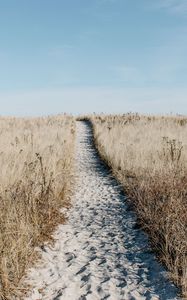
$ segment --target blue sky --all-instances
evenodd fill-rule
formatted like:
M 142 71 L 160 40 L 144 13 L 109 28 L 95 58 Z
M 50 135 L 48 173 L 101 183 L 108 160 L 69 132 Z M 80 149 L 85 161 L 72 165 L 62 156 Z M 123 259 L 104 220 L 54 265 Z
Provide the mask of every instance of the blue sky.
M 73 113 L 106 112 L 123 113 L 129 111 L 137 111 L 143 113 L 187 113 L 187 0 L 31 0 L 0 0 L 0 115 L 42 115 L 59 113 L 64 111 Z

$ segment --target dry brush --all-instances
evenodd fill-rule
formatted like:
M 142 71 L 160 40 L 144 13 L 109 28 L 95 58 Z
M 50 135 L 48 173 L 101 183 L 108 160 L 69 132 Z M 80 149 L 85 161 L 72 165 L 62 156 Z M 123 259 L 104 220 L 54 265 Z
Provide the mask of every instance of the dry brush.
M 139 225 L 144 228 L 149 235 L 152 245 L 157 253 L 159 258 L 167 267 L 171 277 L 176 284 L 182 288 L 183 295 L 187 297 L 187 118 L 180 116 L 155 117 L 153 116 L 141 116 L 137 114 L 127 114 L 119 116 L 104 116 L 106 115 L 94 116 L 90 118 L 93 124 L 95 141 L 100 154 L 112 169 L 114 173 L 123 185 L 129 199 L 137 213 L 137 218 Z
M 70 185 L 72 181 L 72 177 L 74 150 L 75 124 L 73 117 L 64 115 L 60 115 L 55 117 L 35 118 L 26 119 L 22 118 L 0 118 L 0 299 L 12 299 L 17 293 L 19 296 L 19 283 L 25 271 L 33 259 L 34 255 L 34 248 L 46 240 L 50 239 L 51 233 L 55 225 L 64 220 L 63 216 L 60 212 L 60 207 L 70 205 L 69 198 Z

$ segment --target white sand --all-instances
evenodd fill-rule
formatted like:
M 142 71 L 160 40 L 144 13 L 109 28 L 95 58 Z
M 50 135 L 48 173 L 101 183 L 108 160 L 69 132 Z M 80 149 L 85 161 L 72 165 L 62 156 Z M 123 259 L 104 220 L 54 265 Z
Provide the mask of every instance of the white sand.
M 134 228 L 135 224 L 135 215 L 130 211 L 125 203 L 125 198 L 121 192 L 119 186 L 102 164 L 92 144 L 92 133 L 89 127 L 83 122 L 77 122 L 77 161 L 78 175 L 76 193 L 72 201 L 73 206 L 68 213 L 69 218 L 66 225 L 60 225 L 54 235 L 56 240 L 55 246 L 52 248 L 45 246 L 42 251 L 42 261 L 28 273 L 27 282 L 33 286 L 31 293 L 27 299 L 34 300 L 42 299 L 45 300 L 100 300 L 104 299 L 117 300 L 125 300 L 144 299 L 149 300 L 160 299 L 162 300 L 177 299 L 177 289 L 167 279 L 165 270 L 156 261 L 149 248 L 146 236 L 141 230 Z

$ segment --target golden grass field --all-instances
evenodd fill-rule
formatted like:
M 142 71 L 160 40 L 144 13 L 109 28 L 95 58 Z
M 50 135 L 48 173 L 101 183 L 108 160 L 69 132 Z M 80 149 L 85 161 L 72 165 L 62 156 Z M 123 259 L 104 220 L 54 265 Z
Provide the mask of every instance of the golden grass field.
M 93 125 L 95 142 L 101 156 L 112 169 L 114 174 L 122 184 L 129 199 L 136 211 L 139 225 L 148 233 L 153 247 L 157 253 L 159 258 L 168 268 L 170 276 L 175 283 L 182 288 L 183 295 L 187 297 L 187 118 L 179 116 L 168 116 L 164 117 L 160 116 L 141 116 L 137 114 L 128 114 L 124 115 L 108 115 L 93 116 L 89 118 Z
M 54 117 L 32 118 L 22 118 L 0 117 L 0 124 L 0 254 L 0 299 L 12 299 L 13 295 L 18 295 L 24 292 L 19 284 L 26 271 L 36 258 L 35 247 L 41 246 L 43 242 L 51 239 L 51 234 L 56 225 L 65 221 L 64 215 L 60 212 L 60 207 L 70 207 L 70 196 L 72 192 L 74 175 L 76 171 L 74 165 L 75 153 L 74 149 L 75 139 L 75 118 L 67 115 L 59 115 Z M 123 115 L 94 115 L 85 118 L 91 120 L 93 126 L 95 143 L 101 156 L 111 168 L 114 174 L 123 186 L 129 202 L 135 210 L 137 214 L 138 225 L 148 233 L 152 246 L 161 262 L 165 264 L 173 281 L 182 288 L 183 295 L 187 297 L 187 118 L 180 116 L 146 116 L 135 114 L 127 114 Z
M 12 299 L 12 296 L 19 292 L 17 287 L 26 269 L 33 259 L 34 253 L 34 247 L 38 246 L 46 240 L 50 239 L 50 235 L 56 224 L 64 222 L 64 218 L 60 211 L 60 207 L 70 205 L 68 200 L 73 171 L 75 127 L 74 117 L 63 115 L 53 117 L 35 118 L 0 118 L 0 223 L 0 299 Z

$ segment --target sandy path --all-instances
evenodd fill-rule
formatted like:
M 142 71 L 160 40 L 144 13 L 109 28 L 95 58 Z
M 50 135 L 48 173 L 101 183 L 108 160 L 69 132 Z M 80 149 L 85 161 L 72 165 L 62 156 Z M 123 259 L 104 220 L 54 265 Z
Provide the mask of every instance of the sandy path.
M 121 192 L 117 183 L 110 175 L 108 170 L 102 165 L 92 144 L 92 133 L 88 125 L 82 122 L 77 122 L 77 157 L 78 179 L 76 191 L 73 201 L 73 208 L 68 212 L 69 219 L 66 225 L 61 225 L 54 234 L 56 241 L 54 248 L 44 247 L 42 253 L 42 262 L 28 274 L 28 281 L 33 287 L 32 294 L 26 299 L 61 300 L 100 300 L 109 299 L 113 300 L 144 299 L 148 300 L 161 299 L 176 299 L 177 289 L 170 283 L 166 280 L 166 272 L 156 261 L 148 246 L 147 238 L 140 230 L 135 228 L 135 218 L 132 212 L 129 211 L 125 203 L 125 198 Z

